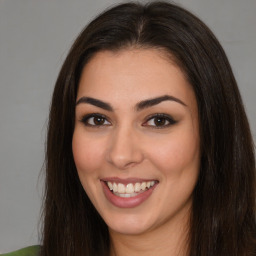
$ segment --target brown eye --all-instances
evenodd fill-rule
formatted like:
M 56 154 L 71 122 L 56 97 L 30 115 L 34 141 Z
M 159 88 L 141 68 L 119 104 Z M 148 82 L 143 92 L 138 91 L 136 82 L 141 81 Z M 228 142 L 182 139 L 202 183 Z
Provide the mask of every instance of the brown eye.
M 85 125 L 88 126 L 100 127 L 101 126 L 109 126 L 111 123 L 107 120 L 105 116 L 98 114 L 89 114 L 91 115 L 86 115 L 86 116 L 82 118 L 81 122 Z
M 92 121 L 95 125 L 103 125 L 105 121 L 105 119 L 101 117 L 94 117 L 93 116 Z
M 153 121 L 156 127 L 157 126 L 163 126 L 167 124 L 168 124 L 168 120 L 166 120 L 166 118 L 161 117 L 157 117 L 153 119 Z
M 164 114 L 156 114 L 147 119 L 149 120 L 147 120 L 143 125 L 144 126 L 148 126 L 154 128 L 165 128 L 170 126 L 171 125 L 175 124 L 176 122 L 171 116 Z

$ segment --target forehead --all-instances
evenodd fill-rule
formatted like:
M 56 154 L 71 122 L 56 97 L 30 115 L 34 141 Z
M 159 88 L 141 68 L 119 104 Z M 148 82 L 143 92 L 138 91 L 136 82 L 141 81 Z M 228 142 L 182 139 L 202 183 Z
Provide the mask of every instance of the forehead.
M 193 89 L 186 79 L 182 71 L 171 59 L 165 51 L 154 49 L 126 49 L 115 52 L 109 51 L 103 51 L 96 53 L 94 57 L 89 61 L 84 68 L 80 79 L 77 97 L 87 96 L 94 97 L 101 99 L 108 99 L 113 102 L 116 99 L 121 99 L 125 102 L 135 102 L 143 99 L 144 98 L 150 98 L 161 95 L 168 94 L 188 100 L 192 97 L 194 97 Z

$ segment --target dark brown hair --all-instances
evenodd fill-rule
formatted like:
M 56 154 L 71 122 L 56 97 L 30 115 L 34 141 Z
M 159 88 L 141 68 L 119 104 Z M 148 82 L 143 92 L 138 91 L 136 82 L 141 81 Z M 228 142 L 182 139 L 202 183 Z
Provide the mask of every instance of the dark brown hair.
M 146 5 L 135 3 L 121 4 L 106 11 L 96 18 L 83 30 L 74 43 L 64 63 L 57 80 L 53 96 L 49 120 L 46 159 L 46 181 L 43 232 L 41 256 L 96 256 L 109 255 L 109 236 L 107 227 L 89 200 L 79 180 L 73 158 L 71 145 L 74 125 L 76 93 L 81 71 L 91 57 L 96 53 L 103 50 L 116 51 L 132 47 L 164 49 L 175 61 L 181 68 L 196 94 L 199 112 L 201 147 L 201 162 L 199 179 L 194 192 L 189 245 L 190 251 L 190 256 L 243 256 L 256 255 L 255 243 L 255 163 L 253 142 L 241 98 L 230 65 L 224 52 L 218 41 L 206 25 L 189 12 L 173 4 L 162 2 L 153 2 Z

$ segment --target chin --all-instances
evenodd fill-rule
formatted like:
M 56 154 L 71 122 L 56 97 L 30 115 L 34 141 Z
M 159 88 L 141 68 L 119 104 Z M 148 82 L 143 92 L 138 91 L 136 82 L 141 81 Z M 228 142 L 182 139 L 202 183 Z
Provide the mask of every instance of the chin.
M 148 218 L 145 218 L 145 216 L 141 216 L 133 214 L 132 214 L 128 216 L 121 216 L 111 215 L 111 217 L 110 218 L 106 218 L 105 221 L 110 231 L 126 235 L 139 235 L 148 231 L 154 226 L 153 221 Z
M 110 231 L 111 231 L 125 235 L 140 235 L 147 232 L 148 230 L 148 228 L 140 225 L 132 225 L 123 223 L 122 225 L 108 225 Z

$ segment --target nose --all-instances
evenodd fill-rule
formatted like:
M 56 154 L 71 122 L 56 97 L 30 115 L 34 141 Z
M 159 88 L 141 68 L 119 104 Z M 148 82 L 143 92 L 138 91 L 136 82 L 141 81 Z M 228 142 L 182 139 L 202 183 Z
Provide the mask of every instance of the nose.
M 121 129 L 116 129 L 111 136 L 108 150 L 107 155 L 107 161 L 113 165 L 117 168 L 121 170 L 124 170 L 134 166 L 142 162 L 144 158 L 143 151 L 140 142 L 139 134 L 135 134 L 137 133 L 131 129 L 125 128 L 119 128 Z

